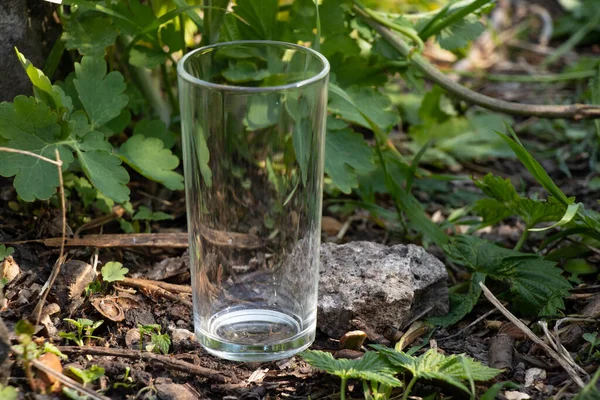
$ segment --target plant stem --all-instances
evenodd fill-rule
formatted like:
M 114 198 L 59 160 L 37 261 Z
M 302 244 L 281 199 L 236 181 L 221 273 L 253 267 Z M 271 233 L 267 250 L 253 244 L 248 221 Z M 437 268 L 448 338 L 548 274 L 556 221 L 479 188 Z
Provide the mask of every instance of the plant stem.
M 582 40 L 593 30 L 597 28 L 600 23 L 600 13 L 597 13 L 594 17 L 589 20 L 587 24 L 584 25 L 576 32 L 566 41 L 553 52 L 545 58 L 541 65 L 545 67 L 553 63 L 578 44 Z
M 475 0 L 470 4 L 460 9 L 456 12 L 451 14 L 446 18 L 442 20 L 430 27 L 425 31 L 421 32 L 419 36 L 424 40 L 431 36 L 437 35 L 440 32 L 447 27 L 461 20 L 465 17 L 493 0 Z
M 385 26 L 404 35 L 413 41 L 417 47 L 419 52 L 423 51 L 424 47 L 424 44 L 420 37 L 413 29 L 399 25 L 389 21 L 385 18 L 379 16 L 378 14 L 362 5 L 359 0 L 354 0 L 355 8 L 359 8 L 363 12 L 369 15 L 372 19 Z
M 182 52 L 184 56 L 187 52 L 187 49 L 185 37 L 185 22 L 183 14 L 179 16 L 180 32 L 181 36 L 182 46 Z
M 179 108 L 178 103 L 174 95 L 172 86 L 168 76 L 167 70 L 165 64 L 161 64 L 160 66 L 164 89 L 167 93 L 169 101 L 171 105 L 171 108 L 175 110 Z M 175 63 L 174 66 L 176 65 Z
M 518 251 L 519 251 L 526 241 L 529 235 L 529 228 L 530 227 L 526 226 L 519 240 L 513 250 Z
M 402 400 L 407 400 L 410 393 L 413 387 L 417 380 L 417 379 L 416 375 L 414 375 L 406 388 L 403 394 Z
M 593 70 L 583 70 L 581 71 L 573 71 L 556 74 L 530 75 L 494 74 L 480 74 L 475 72 L 463 71 L 449 71 L 449 72 L 458 74 L 462 76 L 474 78 L 481 78 L 489 81 L 504 82 L 540 83 L 550 83 L 575 80 L 580 80 L 592 77 L 597 73 Z
M 544 118 L 558 118 L 581 119 L 600 118 L 600 106 L 587 104 L 555 105 L 522 104 L 496 99 L 471 90 L 454 81 L 446 76 L 419 54 L 414 54 L 411 58 L 411 62 L 428 78 L 461 100 L 492 110 L 514 115 L 533 116 Z M 390 30 L 372 18 L 360 8 L 355 5 L 354 10 L 393 47 L 401 53 L 404 57 L 408 57 L 412 52 L 412 48 Z

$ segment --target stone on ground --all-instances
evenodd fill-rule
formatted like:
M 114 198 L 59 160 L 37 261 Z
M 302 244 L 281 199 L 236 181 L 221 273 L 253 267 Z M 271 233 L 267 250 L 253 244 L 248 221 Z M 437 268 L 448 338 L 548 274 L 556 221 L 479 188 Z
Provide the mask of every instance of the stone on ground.
M 339 245 L 326 243 L 321 246 L 321 257 L 317 324 L 320 330 L 333 338 L 338 338 L 348 331 L 354 329 L 352 321 L 356 319 L 362 320 L 365 324 L 379 332 L 388 325 L 402 329 L 406 323 L 428 311 L 427 316 L 445 315 L 448 311 L 447 271 L 443 263 L 419 246 L 413 245 L 403 245 L 387 246 L 371 242 L 360 241 Z

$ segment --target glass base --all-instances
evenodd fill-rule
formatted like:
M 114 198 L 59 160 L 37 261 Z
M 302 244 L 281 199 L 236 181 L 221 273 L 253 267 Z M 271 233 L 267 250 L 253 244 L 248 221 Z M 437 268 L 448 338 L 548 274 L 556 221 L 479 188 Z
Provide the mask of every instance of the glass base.
M 287 358 L 309 347 L 315 339 L 316 321 L 302 331 L 300 321 L 292 316 L 272 309 L 236 309 L 238 310 L 224 311 L 214 316 L 209 323 L 209 332 L 197 329 L 196 334 L 201 344 L 209 353 L 228 360 L 249 362 L 278 360 Z

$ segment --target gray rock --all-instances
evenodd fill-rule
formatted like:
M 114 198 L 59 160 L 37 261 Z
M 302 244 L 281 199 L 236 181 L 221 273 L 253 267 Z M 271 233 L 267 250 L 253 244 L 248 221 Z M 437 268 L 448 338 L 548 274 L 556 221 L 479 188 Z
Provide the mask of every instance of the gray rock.
M 331 337 L 338 338 L 346 332 L 353 329 L 352 320 L 359 319 L 376 331 L 380 331 L 386 326 L 402 327 L 414 317 L 419 316 L 431 307 L 427 315 L 445 315 L 448 311 L 448 303 L 447 272 L 443 263 L 420 247 L 413 245 L 403 245 L 387 246 L 370 242 L 353 242 L 342 245 L 326 243 L 321 246 L 321 257 L 317 324 L 319 329 Z

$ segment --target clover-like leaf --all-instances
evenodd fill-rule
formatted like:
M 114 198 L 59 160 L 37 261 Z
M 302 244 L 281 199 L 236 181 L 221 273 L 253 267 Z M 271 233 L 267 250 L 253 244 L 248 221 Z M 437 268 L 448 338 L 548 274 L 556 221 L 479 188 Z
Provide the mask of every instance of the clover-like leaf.
M 14 248 L 10 247 L 6 247 L 5 245 L 1 244 L 0 245 L 0 261 L 4 260 L 5 258 L 9 256 L 14 252 Z
M 326 173 L 332 180 L 334 185 L 338 187 L 343 193 L 350 193 L 352 189 L 358 187 L 358 182 L 357 175 L 367 174 L 375 169 L 375 166 L 372 152 L 362 135 L 354 132 L 348 128 L 338 130 L 328 130 L 326 138 L 325 160 L 324 167 Z
M 126 86 L 122 75 L 116 71 L 111 72 L 107 74 L 107 66 L 105 61 L 101 58 L 95 58 L 86 56 L 82 58 L 81 63 L 75 63 L 75 69 L 76 77 L 73 82 L 79 98 L 89 118 L 92 131 L 96 129 L 120 115 L 122 110 L 128 104 L 128 97 L 124 93 Z
M 106 282 L 110 282 L 121 281 L 125 279 L 125 276 L 129 269 L 124 267 L 120 262 L 108 262 L 102 267 L 101 272 L 102 276 L 102 280 Z
M 147 138 L 141 135 L 137 134 L 128 139 L 121 147 L 119 151 L 120 157 L 129 165 L 138 172 L 148 178 L 161 183 L 171 190 L 179 190 L 183 189 L 183 176 L 173 170 L 179 165 L 179 159 L 168 149 L 164 148 L 163 142 L 159 139 L 151 137 Z
M 8 147 L 33 153 L 54 160 L 56 159 L 55 150 L 58 150 L 63 164 L 62 170 L 66 170 L 73 159 L 71 151 L 64 145 L 60 143 L 61 128 L 57 123 L 58 116 L 44 103 L 38 103 L 33 97 L 17 96 L 13 104 L 7 103 L 0 104 L 0 135 L 8 140 Z M 47 200 L 54 194 L 59 184 L 59 177 L 56 165 L 29 155 L 10 152 L 0 152 L 0 175 L 7 177 L 15 176 L 14 187 L 21 198 L 26 201 L 32 201 L 36 199 Z
M 77 50 L 83 55 L 90 56 L 103 57 L 105 52 L 105 48 L 114 44 L 115 40 L 118 35 L 118 31 L 113 27 L 111 19 L 105 17 L 93 15 L 94 16 L 84 16 L 74 15 L 65 23 L 62 38 L 68 50 Z
M 163 143 L 165 148 L 170 149 L 175 145 L 176 141 L 176 136 L 173 132 L 168 130 L 164 122 L 160 120 L 140 120 L 136 125 L 134 129 L 134 135 L 140 134 L 146 137 L 152 137 L 160 139 Z

